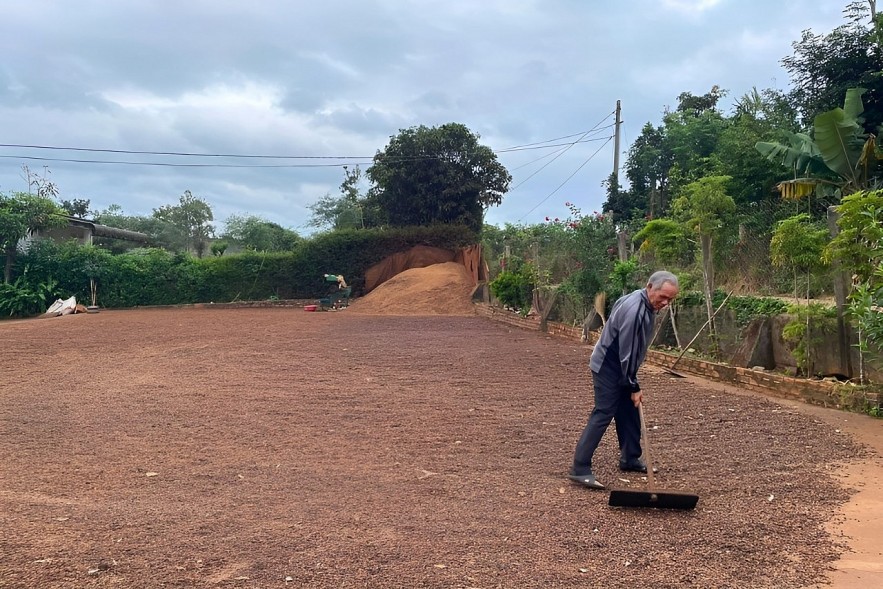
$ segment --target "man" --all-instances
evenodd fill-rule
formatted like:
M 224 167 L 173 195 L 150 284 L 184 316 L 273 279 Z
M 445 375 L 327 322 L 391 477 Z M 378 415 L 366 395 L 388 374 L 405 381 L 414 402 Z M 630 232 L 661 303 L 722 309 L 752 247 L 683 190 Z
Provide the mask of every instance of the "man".
M 652 337 L 656 313 L 669 305 L 679 292 L 678 278 L 670 272 L 658 271 L 651 275 L 645 288 L 637 290 L 617 300 L 591 355 L 590 366 L 592 372 L 595 406 L 576 447 L 573 464 L 568 478 L 589 488 L 600 489 L 606 488 L 595 477 L 592 471 L 592 457 L 610 423 L 614 418 L 620 450 L 620 470 L 647 473 L 647 466 L 641 459 L 639 406 L 642 401 L 642 393 L 637 378 L 638 369 L 643 362 Z

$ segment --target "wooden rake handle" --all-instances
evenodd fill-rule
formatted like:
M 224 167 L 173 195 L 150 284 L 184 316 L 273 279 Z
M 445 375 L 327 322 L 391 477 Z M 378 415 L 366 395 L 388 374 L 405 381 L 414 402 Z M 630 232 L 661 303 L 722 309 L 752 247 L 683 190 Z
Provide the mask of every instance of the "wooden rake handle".
M 643 401 L 638 406 L 640 420 L 641 434 L 643 441 L 643 449 L 644 461 L 647 467 L 648 487 L 651 492 L 655 489 L 655 482 L 652 464 L 650 458 L 650 446 L 647 433 L 647 429 L 643 407 Z

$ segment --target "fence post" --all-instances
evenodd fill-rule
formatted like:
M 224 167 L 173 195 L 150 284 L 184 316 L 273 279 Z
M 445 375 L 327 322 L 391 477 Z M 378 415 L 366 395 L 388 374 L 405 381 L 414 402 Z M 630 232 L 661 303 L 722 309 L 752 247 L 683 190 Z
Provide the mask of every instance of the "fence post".
M 849 282 L 848 278 L 841 268 L 840 262 L 835 259 L 832 263 L 832 275 L 836 305 L 838 338 L 837 342 L 840 359 L 840 367 L 844 376 L 848 378 L 853 378 L 851 358 L 851 339 L 845 317 L 845 308 Z M 835 206 L 829 206 L 827 210 L 827 220 L 828 228 L 832 238 L 836 237 L 839 232 L 837 221 L 839 217 Z

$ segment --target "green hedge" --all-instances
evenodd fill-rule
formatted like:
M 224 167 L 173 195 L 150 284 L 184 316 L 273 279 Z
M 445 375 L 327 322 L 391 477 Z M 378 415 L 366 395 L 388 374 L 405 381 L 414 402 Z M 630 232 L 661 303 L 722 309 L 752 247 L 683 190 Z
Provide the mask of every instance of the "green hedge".
M 325 273 L 343 274 L 357 295 L 364 286 L 364 273 L 371 266 L 389 256 L 417 245 L 424 245 L 453 250 L 478 242 L 476 234 L 464 226 L 440 225 L 431 227 L 364 230 L 345 230 L 325 233 L 304 241 L 291 253 L 260 253 L 252 252 L 199 259 L 158 249 L 140 249 L 117 255 L 97 247 L 43 240 L 31 245 L 28 251 L 17 258 L 14 275 L 27 276 L 28 284 L 35 285 L 57 281 L 56 291 L 61 297 L 76 296 L 79 302 L 90 304 L 90 277 L 97 280 L 97 304 L 106 308 L 248 300 L 317 298 L 326 294 L 328 286 L 323 277 Z

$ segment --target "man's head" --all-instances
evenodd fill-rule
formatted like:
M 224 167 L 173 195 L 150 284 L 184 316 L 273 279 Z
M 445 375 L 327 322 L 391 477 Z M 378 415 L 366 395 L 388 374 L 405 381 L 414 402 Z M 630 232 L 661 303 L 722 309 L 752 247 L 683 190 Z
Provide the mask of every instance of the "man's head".
M 657 311 L 661 310 L 668 306 L 671 302 L 679 293 L 679 287 L 678 278 L 670 272 L 664 271 L 657 271 L 650 276 L 646 288 L 648 298 L 652 307 Z

